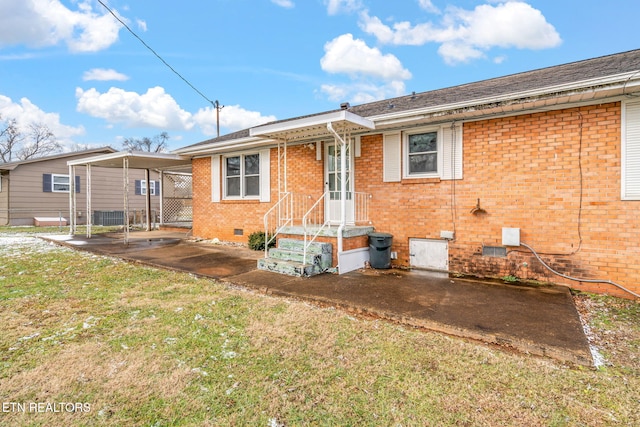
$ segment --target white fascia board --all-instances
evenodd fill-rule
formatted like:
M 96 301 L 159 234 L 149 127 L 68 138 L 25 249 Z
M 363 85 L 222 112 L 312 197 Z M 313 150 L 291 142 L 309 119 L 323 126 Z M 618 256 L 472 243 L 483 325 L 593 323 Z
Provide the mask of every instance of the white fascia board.
M 276 123 L 259 126 L 250 129 L 250 136 L 263 136 L 272 137 L 273 135 L 316 126 L 325 125 L 328 123 L 345 122 L 351 123 L 368 129 L 375 129 L 375 122 L 345 110 L 341 110 L 333 112 Z
M 247 146 L 252 147 L 272 143 L 272 141 L 262 138 L 248 137 L 250 138 L 246 138 L 232 139 L 221 142 L 214 142 L 207 144 L 190 147 L 181 148 L 173 151 L 174 154 L 190 155 L 192 156 L 229 150 L 237 148 L 237 146 Z
M 546 95 L 555 94 L 559 95 L 564 93 L 592 89 L 597 92 L 598 88 L 611 90 L 611 85 L 618 84 L 619 90 L 637 88 L 640 84 L 634 77 L 640 78 L 640 72 L 633 72 L 610 76 L 604 78 L 592 79 L 566 84 L 546 87 L 541 89 L 510 93 L 501 96 L 481 98 L 472 100 L 449 104 L 445 104 L 424 109 L 417 109 L 396 113 L 376 115 L 368 118 L 376 123 L 393 121 L 397 119 L 406 119 L 410 120 L 411 116 L 431 115 L 441 112 L 479 107 L 486 104 L 513 100 L 542 97 Z M 602 86 L 610 86 L 605 88 Z
M 202 146 L 194 147 L 190 150 L 180 149 L 180 153 L 194 157 L 205 157 L 209 155 L 228 152 L 233 152 L 253 149 L 256 148 L 265 148 L 277 145 L 277 141 L 261 138 L 242 138 L 244 139 L 231 140 L 221 143 L 210 144 Z
M 137 158 L 162 161 L 166 161 L 180 163 L 189 161 L 189 159 L 176 154 L 158 153 L 123 151 L 90 157 L 67 161 L 67 166 L 75 166 L 91 164 L 98 165 L 108 163 L 115 160 L 126 158 Z

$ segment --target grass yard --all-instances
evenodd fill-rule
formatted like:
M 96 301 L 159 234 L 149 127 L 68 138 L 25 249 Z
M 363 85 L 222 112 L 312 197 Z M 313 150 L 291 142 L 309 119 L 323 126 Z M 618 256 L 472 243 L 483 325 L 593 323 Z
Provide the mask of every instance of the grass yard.
M 308 304 L 261 295 L 190 275 L 134 265 L 119 260 L 61 248 L 27 235 L 0 235 L 0 389 L 2 426 L 443 426 L 493 426 L 497 425 L 562 426 L 640 425 L 640 303 L 584 294 L 577 296 L 581 312 L 587 314 L 594 337 L 608 363 L 596 371 L 554 361 L 510 352 L 479 343 L 402 327 L 386 322 L 355 318 L 340 311 L 314 307 Z

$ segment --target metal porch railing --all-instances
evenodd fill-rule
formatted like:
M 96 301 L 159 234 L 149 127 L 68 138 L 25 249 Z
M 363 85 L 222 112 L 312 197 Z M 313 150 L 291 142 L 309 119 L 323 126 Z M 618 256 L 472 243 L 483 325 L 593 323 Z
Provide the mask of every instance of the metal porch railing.
M 327 208 L 326 205 L 329 200 L 340 203 L 341 192 L 335 191 L 327 191 L 314 203 L 307 213 L 303 216 L 302 223 L 304 230 L 304 240 L 303 259 L 306 263 L 306 255 L 309 247 L 322 232 L 327 227 L 340 222 L 340 212 L 335 212 L 331 207 Z M 347 223 L 356 225 L 365 223 L 371 224 L 369 216 L 369 202 L 372 197 L 370 193 L 356 192 L 346 192 L 346 198 L 348 203 L 347 210 Z
M 281 193 L 280 199 L 265 214 L 263 219 L 265 232 L 265 257 L 268 257 L 268 252 L 269 244 L 275 240 L 277 235 L 281 232 L 284 227 L 288 226 L 292 226 L 297 223 L 302 224 L 304 213 L 307 212 L 311 197 L 308 195 L 290 192 Z

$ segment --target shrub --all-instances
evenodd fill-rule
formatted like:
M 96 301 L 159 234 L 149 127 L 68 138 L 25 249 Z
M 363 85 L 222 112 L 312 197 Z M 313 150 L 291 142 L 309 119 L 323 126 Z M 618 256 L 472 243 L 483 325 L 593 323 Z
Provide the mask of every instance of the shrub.
M 248 245 L 250 249 L 258 251 L 265 251 L 265 232 L 261 231 L 257 231 L 250 234 L 248 238 Z M 269 247 L 275 246 L 275 240 L 269 243 Z M 267 237 L 271 237 L 269 234 Z

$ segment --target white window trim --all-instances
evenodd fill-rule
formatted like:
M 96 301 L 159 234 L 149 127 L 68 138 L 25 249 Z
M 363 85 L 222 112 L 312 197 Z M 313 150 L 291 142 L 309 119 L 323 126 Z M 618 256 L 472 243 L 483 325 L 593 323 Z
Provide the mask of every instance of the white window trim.
M 143 196 L 147 194 L 147 185 L 146 180 L 141 180 L 141 186 L 140 191 Z M 156 181 L 151 179 L 150 184 L 151 182 L 150 189 L 150 193 L 153 197 L 154 196 L 156 195 Z
M 437 178 L 442 177 L 443 171 L 443 153 L 442 134 L 441 127 L 427 127 L 423 128 L 412 129 L 411 131 L 404 131 L 402 134 L 403 168 L 403 179 L 414 179 Z M 437 170 L 434 172 L 409 174 L 409 136 L 418 134 L 429 133 L 433 133 L 434 131 L 437 135 Z
M 71 187 L 71 183 L 69 177 L 69 175 L 59 174 L 51 174 L 51 191 L 55 193 L 69 193 Z M 65 190 L 56 190 L 55 188 L 56 182 L 56 178 L 66 178 L 67 180 L 67 185 L 69 189 Z
M 263 190 L 260 185 L 258 195 L 244 196 L 245 175 L 244 168 L 245 170 L 244 160 L 245 156 L 255 155 L 259 155 L 259 174 L 257 175 L 260 183 L 262 181 L 263 167 L 261 160 L 261 151 L 252 151 L 250 152 L 232 153 L 221 156 L 222 178 L 222 200 L 261 200 L 261 194 Z M 233 157 L 240 157 L 240 196 L 229 196 L 227 193 L 227 169 L 226 160 Z M 249 176 L 255 176 L 254 174 Z

